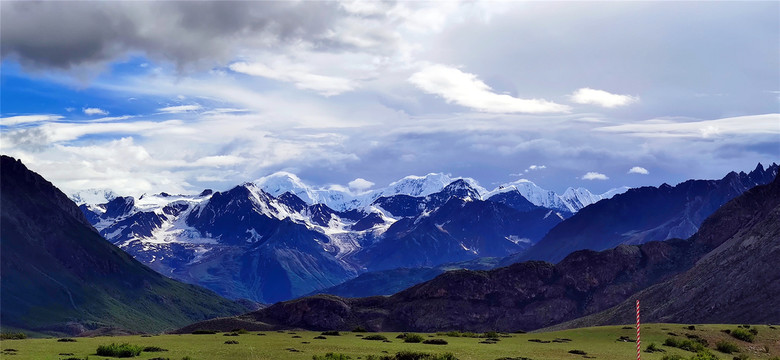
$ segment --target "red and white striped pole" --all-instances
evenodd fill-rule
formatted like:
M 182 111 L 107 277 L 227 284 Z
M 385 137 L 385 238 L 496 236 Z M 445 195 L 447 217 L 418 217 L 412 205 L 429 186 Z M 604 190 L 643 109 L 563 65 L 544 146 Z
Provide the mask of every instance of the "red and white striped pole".
M 638 299 L 636 301 L 636 328 L 637 334 L 636 338 L 637 350 L 637 360 L 641 360 L 641 350 L 640 329 L 640 303 Z

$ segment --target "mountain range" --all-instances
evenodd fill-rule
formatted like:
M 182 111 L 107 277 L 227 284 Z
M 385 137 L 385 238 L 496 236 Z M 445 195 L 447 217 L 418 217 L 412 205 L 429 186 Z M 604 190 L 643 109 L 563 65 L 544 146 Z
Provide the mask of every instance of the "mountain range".
M 749 174 L 731 173 L 721 180 L 692 180 L 673 187 L 666 185 L 627 190 L 623 187 L 597 196 L 584 189 L 570 189 L 560 196 L 525 180 L 502 185 L 489 192 L 470 179 L 450 177 L 442 174 L 406 177 L 383 188 L 358 194 L 336 187 L 324 189 L 308 186 L 291 173 L 277 173 L 223 192 L 204 191 L 194 196 L 161 194 L 133 197 L 115 197 L 106 203 L 80 205 L 82 211 L 103 236 L 155 270 L 181 281 L 201 285 L 229 298 L 244 298 L 266 303 L 281 301 L 335 287 L 364 273 L 383 272 L 377 278 L 392 284 L 411 284 L 392 269 L 434 268 L 443 264 L 463 262 L 483 257 L 505 257 L 500 264 L 505 265 L 526 259 L 538 259 L 556 262 L 570 252 L 581 249 L 603 250 L 622 243 L 633 244 L 692 235 L 702 220 L 719 206 L 752 186 L 768 182 L 777 172 L 777 164 L 765 169 L 760 166 Z M 73 198 L 111 198 L 111 192 L 92 191 Z M 382 295 L 397 287 L 370 286 Z M 436 272 L 418 271 L 421 280 L 430 278 Z
M 219 296 L 212 291 L 172 280 L 145 266 L 100 236 L 76 205 L 63 193 L 39 175 L 29 170 L 19 161 L 3 155 L 0 159 L 0 240 L 0 272 L 2 276 L 0 283 L 0 322 L 3 328 L 48 333 L 77 335 L 93 333 L 113 328 L 117 331 L 152 332 L 174 329 L 195 321 L 245 312 L 247 307 Z
M 778 175 L 778 164 L 772 164 L 766 169 L 759 163 L 751 173 L 739 172 L 731 172 L 719 180 L 689 180 L 674 186 L 663 184 L 658 187 L 643 187 L 631 189 L 606 201 L 596 203 L 581 210 L 570 218 L 554 227 L 528 252 L 516 255 L 504 260 L 501 265 L 528 260 L 542 260 L 556 263 L 572 252 L 580 249 L 603 250 L 622 244 L 641 244 L 649 241 L 676 238 L 686 238 L 694 234 L 704 220 L 721 206 L 754 186 L 766 184 L 772 181 Z
M 197 195 L 174 195 L 163 193 L 137 198 L 117 196 L 107 191 L 88 191 L 77 194 L 72 198 L 99 200 L 96 204 L 82 203 L 80 207 L 86 217 L 106 238 L 158 272 L 185 282 L 201 285 L 232 299 L 244 298 L 267 303 L 286 300 L 340 284 L 365 272 L 407 268 L 430 267 L 484 257 L 503 257 L 526 250 L 580 206 L 621 191 L 615 190 L 606 195 L 594 195 L 584 189 L 572 190 L 566 198 L 547 191 L 527 181 L 519 181 L 489 192 L 470 179 L 454 179 L 442 174 L 403 178 L 386 188 L 355 195 L 343 189 L 317 189 L 307 186 L 291 173 L 278 173 L 222 192 L 204 191 Z M 544 208 L 525 198 L 523 194 L 540 204 L 550 204 L 556 208 Z
M 780 279 L 776 270 L 780 256 L 780 177 L 776 177 L 770 184 L 757 186 L 732 200 L 709 216 L 694 235 L 685 240 L 652 241 L 641 245 L 620 245 L 616 248 L 599 252 L 588 250 L 573 252 L 556 265 L 540 261 L 528 261 L 488 271 L 455 270 L 444 273 L 431 280 L 392 295 L 357 298 L 342 298 L 330 295 L 319 295 L 278 303 L 264 309 L 239 316 L 197 323 L 179 330 L 185 332 L 200 329 L 224 330 L 231 327 L 260 328 L 293 328 L 346 330 L 358 326 L 375 331 L 395 331 L 496 330 L 503 331 L 532 330 L 568 321 L 564 326 L 616 323 L 632 323 L 634 314 L 633 299 L 643 299 L 647 321 L 695 322 L 776 323 L 780 320 L 777 301 L 780 297 Z

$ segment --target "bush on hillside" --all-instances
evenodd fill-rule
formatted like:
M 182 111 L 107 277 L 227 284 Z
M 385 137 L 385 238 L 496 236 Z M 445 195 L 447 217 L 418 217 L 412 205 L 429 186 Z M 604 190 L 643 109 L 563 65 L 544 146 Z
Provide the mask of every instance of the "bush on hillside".
M 724 341 L 719 341 L 716 345 L 716 349 L 721 352 L 727 354 L 731 354 L 735 352 L 739 352 L 739 348 L 736 344 L 723 340 Z
M 744 341 L 749 342 L 753 342 L 755 338 L 755 335 L 748 331 L 742 328 L 738 328 L 731 331 L 730 335 L 735 338 Z
M 369 335 L 362 338 L 365 340 L 378 340 L 380 341 L 387 340 L 387 338 L 385 336 L 377 334 L 372 334 L 374 335 Z
M 142 346 L 133 345 L 126 343 L 119 344 L 113 343 L 109 345 L 99 345 L 96 351 L 97 355 L 102 356 L 120 357 L 121 358 L 138 356 L 143 350 Z
M 448 343 L 446 340 L 437 338 L 433 338 L 435 339 L 431 339 L 425 340 L 424 339 L 423 344 L 445 345 L 449 344 Z
M 17 340 L 26 339 L 27 337 L 26 333 L 20 332 L 3 332 L 1 333 L 0 334 L 0 339 L 5 340 Z
M 321 335 L 328 336 L 339 336 L 341 335 L 339 331 L 325 331 L 321 333 Z
M 410 333 L 405 333 L 403 338 L 405 343 L 419 343 L 423 341 L 424 340 L 422 336 L 418 334 Z

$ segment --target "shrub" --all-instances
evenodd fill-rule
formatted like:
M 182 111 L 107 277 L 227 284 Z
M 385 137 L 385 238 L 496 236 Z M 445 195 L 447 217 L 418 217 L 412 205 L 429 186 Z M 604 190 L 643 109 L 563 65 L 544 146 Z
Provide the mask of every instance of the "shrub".
M 685 360 L 685 358 L 679 355 L 667 355 L 663 357 L 662 360 Z
M 169 350 L 160 347 L 154 346 L 150 346 L 143 348 L 144 353 L 145 352 L 165 352 Z
M 749 356 L 746 354 L 740 354 L 738 355 L 733 357 L 733 360 L 749 360 Z
M 671 338 L 667 338 L 664 343 L 665 346 L 675 347 L 684 350 L 694 352 L 705 350 L 705 346 L 700 342 L 687 339 L 684 340 L 680 339 Z
M 245 329 L 241 328 L 239 329 L 235 329 L 231 330 L 231 332 L 241 334 L 245 334 L 250 333 Z
M 314 355 L 311 360 L 347 360 L 352 359 L 352 358 L 344 354 L 338 353 L 328 353 L 323 356 Z
M 403 338 L 405 343 L 419 343 L 423 341 L 423 337 L 420 335 L 412 333 L 408 334 L 404 334 L 404 338 Z
M 513 332 L 516 334 L 526 334 L 526 331 L 522 330 L 517 330 Z
M 171 360 L 170 358 L 156 357 L 154 358 L 148 359 L 151 360 Z
M 745 330 L 741 328 L 737 328 L 737 329 L 732 330 L 730 335 L 737 339 L 748 342 L 753 342 L 755 338 L 755 335 L 746 330 Z
M 339 331 L 325 331 L 321 333 L 321 335 L 330 336 L 340 336 L 340 335 Z
M 483 334 L 483 337 L 490 338 L 497 338 L 501 335 L 498 332 L 494 331 L 488 331 Z
M 61 338 L 56 341 L 58 342 L 76 342 L 76 340 L 71 338 Z
M 367 330 L 365 328 L 361 326 L 358 326 L 354 328 L 353 327 L 352 332 L 367 332 Z
M 127 343 L 118 344 L 114 343 L 108 345 L 102 345 L 98 346 L 96 353 L 101 356 L 124 357 L 131 357 L 138 356 L 143 351 L 143 347 L 135 345 L 131 345 Z
M 723 340 L 724 341 L 719 341 L 716 345 L 716 349 L 721 352 L 727 354 L 731 354 L 735 352 L 739 352 L 739 348 L 736 344 Z
M 191 333 L 193 334 L 216 334 L 217 332 L 218 331 L 208 330 L 196 330 Z
M 696 329 L 694 325 L 690 325 L 686 328 L 689 330 L 696 330 Z
M 387 338 L 385 336 L 377 334 L 372 334 L 374 335 L 369 335 L 362 338 L 365 340 L 387 340 Z
M 394 357 L 387 357 L 386 360 L 458 360 L 454 355 L 450 353 L 440 354 L 432 354 L 420 352 L 404 351 L 396 353 Z
M 229 341 L 225 341 L 224 344 L 239 344 L 239 342 L 235 340 L 227 340 Z
M 423 341 L 423 344 L 446 345 L 449 343 L 446 340 L 437 338 L 433 338 L 435 339 L 430 339 Z
M 579 355 L 587 355 L 587 353 L 586 352 L 581 350 L 575 350 L 577 349 L 568 351 L 568 353 Z
M 696 353 L 697 354 L 692 357 L 691 356 L 691 360 L 720 360 L 716 356 L 709 351 L 705 349 L 706 350 L 701 350 Z
M 324 336 L 320 335 L 315 337 L 313 338 L 315 339 L 328 339 Z
M 758 334 L 758 329 L 754 327 L 748 330 L 751 334 L 756 335 Z
M 237 333 L 227 333 L 223 334 L 223 336 L 239 336 L 239 334 Z
M 26 333 L 20 332 L 3 332 L 1 333 L 0 334 L 0 339 L 5 340 L 17 340 L 26 339 L 27 337 Z
M 656 343 L 651 343 L 646 349 L 645 351 L 649 353 L 658 352 L 664 352 L 666 351 L 656 345 Z

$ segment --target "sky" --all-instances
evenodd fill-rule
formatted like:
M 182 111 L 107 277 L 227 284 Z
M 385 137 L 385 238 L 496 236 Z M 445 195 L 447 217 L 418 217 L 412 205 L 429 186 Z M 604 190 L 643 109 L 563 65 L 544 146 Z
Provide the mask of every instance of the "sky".
M 0 1 L 0 152 L 18 158 L 67 193 L 88 189 L 110 189 L 125 196 L 160 192 L 197 193 L 206 188 L 221 190 L 279 171 L 289 171 L 315 186 L 341 185 L 359 191 L 383 186 L 402 177 L 437 172 L 476 179 L 486 189 L 523 178 L 561 194 L 567 187 L 585 187 L 596 193 L 620 186 L 675 184 L 688 179 L 719 179 L 732 170 L 745 172 L 780 159 L 780 2 L 360 2 L 276 2 Z

